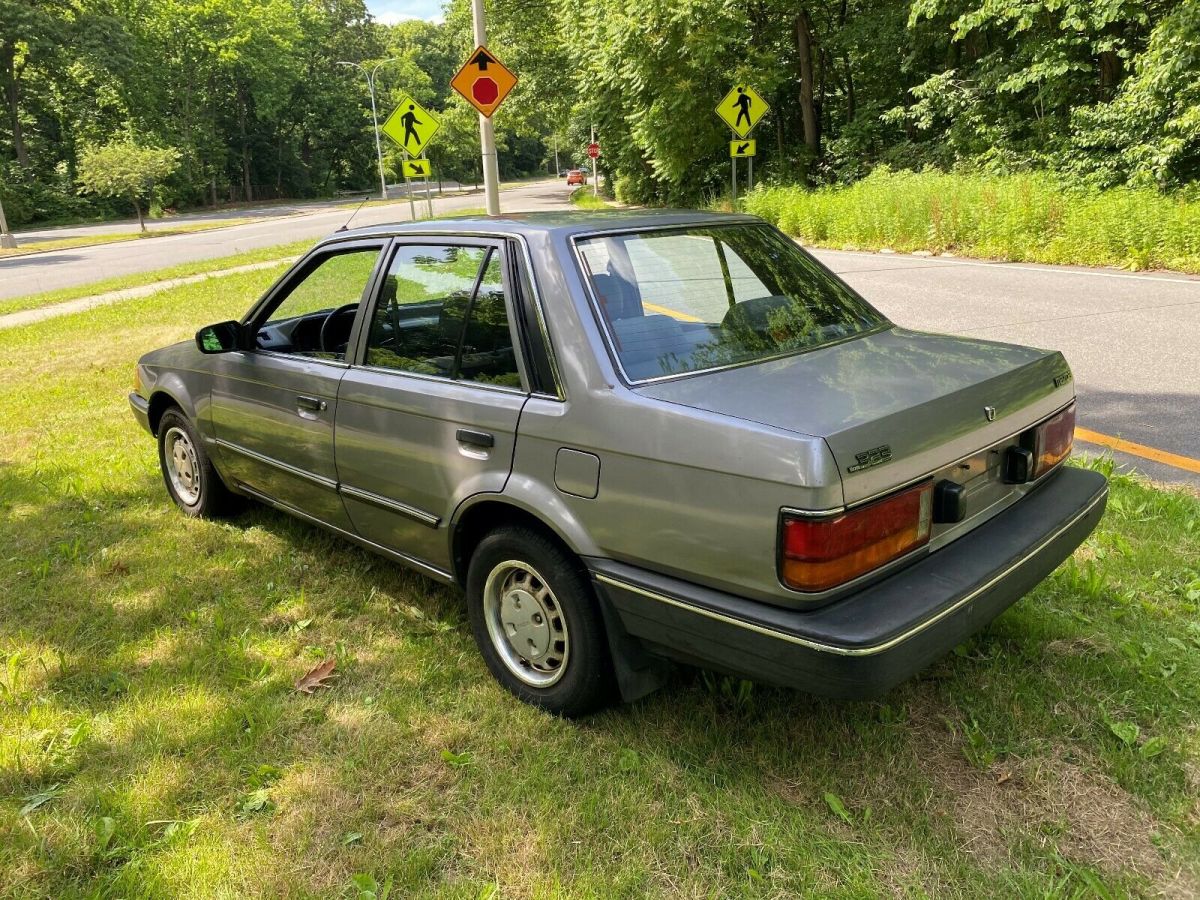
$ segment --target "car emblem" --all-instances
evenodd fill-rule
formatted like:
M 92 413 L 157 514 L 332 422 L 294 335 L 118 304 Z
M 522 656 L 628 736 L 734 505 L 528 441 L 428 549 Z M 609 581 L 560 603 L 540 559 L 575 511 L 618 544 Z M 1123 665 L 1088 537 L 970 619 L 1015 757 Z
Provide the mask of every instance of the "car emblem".
M 996 407 L 988 405 L 984 407 L 984 411 L 987 421 L 992 422 L 995 420 L 997 412 Z
M 891 445 L 885 444 L 872 449 L 855 454 L 856 464 L 849 466 L 846 471 L 853 473 L 888 462 L 892 457 Z

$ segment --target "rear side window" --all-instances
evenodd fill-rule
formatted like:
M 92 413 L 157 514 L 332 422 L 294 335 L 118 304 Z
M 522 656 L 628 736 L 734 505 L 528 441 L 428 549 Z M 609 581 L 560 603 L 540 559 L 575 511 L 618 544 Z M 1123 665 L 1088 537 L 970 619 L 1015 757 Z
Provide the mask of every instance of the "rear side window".
M 446 245 L 412 245 L 399 247 L 392 258 L 380 296 L 370 322 L 366 360 L 368 365 L 412 373 L 517 388 L 522 387 L 508 318 L 500 252 L 493 248 Z
M 796 246 L 766 226 L 738 225 L 661 230 L 583 239 L 577 245 L 614 352 L 629 380 L 639 381 L 772 358 L 823 346 L 885 325 L 887 320 L 842 282 L 827 273 Z

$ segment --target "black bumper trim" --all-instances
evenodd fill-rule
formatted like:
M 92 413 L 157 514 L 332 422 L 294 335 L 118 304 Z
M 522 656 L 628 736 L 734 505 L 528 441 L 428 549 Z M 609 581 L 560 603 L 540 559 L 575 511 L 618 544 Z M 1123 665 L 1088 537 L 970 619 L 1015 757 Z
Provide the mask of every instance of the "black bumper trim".
M 834 604 L 811 611 L 787 610 L 716 591 L 610 561 L 593 561 L 593 574 L 602 595 L 616 609 L 627 632 L 669 656 L 768 681 L 841 697 L 873 696 L 888 690 L 986 625 L 1056 568 L 1093 530 L 1103 514 L 1108 484 L 1099 473 L 1067 468 L 989 522 L 894 575 Z
M 136 392 L 131 392 L 128 396 L 128 400 L 133 414 L 138 423 L 147 431 L 153 434 L 153 430 L 150 425 L 149 418 L 149 401 Z

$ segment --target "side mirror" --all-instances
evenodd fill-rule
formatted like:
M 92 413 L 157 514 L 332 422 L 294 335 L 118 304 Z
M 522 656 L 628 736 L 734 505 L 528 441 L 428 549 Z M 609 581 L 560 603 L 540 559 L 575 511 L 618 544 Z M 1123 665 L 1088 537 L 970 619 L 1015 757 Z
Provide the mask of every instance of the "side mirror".
M 239 322 L 233 320 L 206 326 L 197 332 L 195 338 L 198 349 L 203 353 L 210 354 L 227 352 L 242 349 L 243 342 L 242 338 L 243 328 Z

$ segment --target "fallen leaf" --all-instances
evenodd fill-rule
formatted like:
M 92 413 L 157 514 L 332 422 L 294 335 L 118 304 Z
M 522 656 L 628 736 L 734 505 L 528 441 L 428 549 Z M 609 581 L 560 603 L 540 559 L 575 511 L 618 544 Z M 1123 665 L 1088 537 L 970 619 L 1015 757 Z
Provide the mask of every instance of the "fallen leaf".
M 1007 771 L 1002 771 L 995 776 L 995 783 L 998 785 L 1002 785 L 1011 779 L 1011 773 Z
M 336 677 L 333 673 L 336 663 L 336 658 L 330 658 L 315 666 L 296 682 L 295 689 L 300 692 L 312 695 L 319 687 L 330 687 L 329 680 Z

